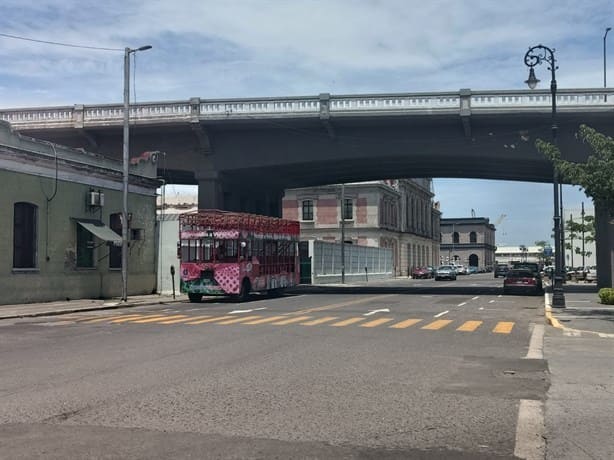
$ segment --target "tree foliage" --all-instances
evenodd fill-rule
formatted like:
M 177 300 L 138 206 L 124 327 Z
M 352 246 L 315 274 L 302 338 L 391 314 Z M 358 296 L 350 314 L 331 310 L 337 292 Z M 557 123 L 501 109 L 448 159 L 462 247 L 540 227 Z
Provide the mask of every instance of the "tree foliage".
M 581 125 L 578 136 L 583 142 L 589 145 L 593 153 L 588 158 L 585 163 L 575 163 L 562 159 L 560 150 L 555 146 L 538 138 L 536 142 L 537 149 L 551 161 L 561 177 L 562 181 L 582 187 L 587 196 L 591 197 L 595 203 L 603 205 L 610 210 L 614 210 L 614 139 L 601 133 L 585 125 Z

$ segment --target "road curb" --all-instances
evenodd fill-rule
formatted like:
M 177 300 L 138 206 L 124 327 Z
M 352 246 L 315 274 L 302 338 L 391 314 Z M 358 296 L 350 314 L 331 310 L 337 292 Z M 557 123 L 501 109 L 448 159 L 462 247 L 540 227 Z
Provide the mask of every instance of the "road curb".
M 614 334 L 610 333 L 606 333 L 595 331 L 571 328 L 563 325 L 561 323 L 552 313 L 551 298 L 547 292 L 545 295 L 545 314 L 546 322 L 550 325 L 558 329 L 562 330 L 566 332 L 579 334 L 580 333 L 585 333 L 594 334 L 602 338 L 614 338 Z
M 4 316 L 0 316 L 0 320 L 41 317 L 42 316 L 58 316 L 68 314 L 83 312 L 96 311 L 111 310 L 123 308 L 129 308 L 141 306 L 146 306 L 166 304 L 168 300 L 159 300 L 157 301 L 147 301 L 140 303 L 119 303 L 115 305 L 102 305 L 96 306 L 78 307 L 67 309 L 58 310 L 40 311 L 32 313 L 27 313 Z

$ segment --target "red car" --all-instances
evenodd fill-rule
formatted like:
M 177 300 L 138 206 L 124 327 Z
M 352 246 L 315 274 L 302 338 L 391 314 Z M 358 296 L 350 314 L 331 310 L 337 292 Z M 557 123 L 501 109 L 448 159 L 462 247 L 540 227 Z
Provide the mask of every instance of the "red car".
M 534 294 L 538 295 L 543 293 L 543 287 L 541 277 L 533 271 L 526 269 L 513 269 L 508 271 L 504 280 L 504 284 L 503 288 L 504 294 L 518 293 L 525 294 Z
M 413 269 L 411 274 L 412 278 L 417 279 L 427 279 L 432 278 L 433 275 L 431 270 L 426 267 L 417 267 Z

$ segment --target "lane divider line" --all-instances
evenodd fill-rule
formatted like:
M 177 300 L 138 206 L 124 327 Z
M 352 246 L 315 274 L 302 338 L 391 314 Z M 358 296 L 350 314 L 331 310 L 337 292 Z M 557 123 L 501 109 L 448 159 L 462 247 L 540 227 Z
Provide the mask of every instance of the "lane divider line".
M 422 327 L 421 329 L 426 330 L 438 330 L 444 327 L 453 322 L 452 320 L 437 320 L 435 321 Z
M 351 318 L 332 324 L 331 323 L 331 327 L 340 327 L 349 325 L 357 323 L 365 320 L 365 318 L 361 317 L 353 317 L 355 318 Z
M 410 319 L 399 322 L 393 325 L 389 326 L 389 328 L 402 329 L 407 328 L 422 321 L 422 319 Z
M 338 319 L 338 317 L 323 317 L 325 318 L 321 318 L 306 322 L 302 323 L 301 324 L 301 325 L 308 326 L 312 326 L 321 324 L 332 321 Z
M 376 327 L 380 325 L 394 320 L 394 318 L 380 318 L 366 323 L 360 324 L 359 327 L 363 327 L 368 328 Z
M 484 321 L 467 321 L 462 325 L 455 330 L 459 331 L 468 332 L 472 332 L 476 330 L 483 322 Z
M 438 318 L 450 312 L 448 311 L 450 310 L 445 310 L 447 311 L 444 311 L 433 316 L 436 318 Z
M 513 322 L 498 322 L 496 326 L 493 330 L 492 333 L 509 334 L 512 330 L 513 328 L 515 323 Z
M 390 297 L 398 295 L 399 294 L 388 294 L 384 295 L 380 295 L 345 302 L 306 309 L 295 312 L 289 313 L 291 315 L 301 315 L 321 311 L 329 310 L 339 308 L 346 306 L 358 304 L 372 301 Z

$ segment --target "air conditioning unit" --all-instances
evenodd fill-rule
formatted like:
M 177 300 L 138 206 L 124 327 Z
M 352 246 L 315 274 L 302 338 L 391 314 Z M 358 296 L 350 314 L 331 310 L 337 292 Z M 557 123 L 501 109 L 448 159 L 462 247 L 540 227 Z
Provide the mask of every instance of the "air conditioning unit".
M 96 207 L 103 207 L 104 205 L 104 193 L 100 191 L 89 191 L 87 195 L 87 203 L 89 206 Z

